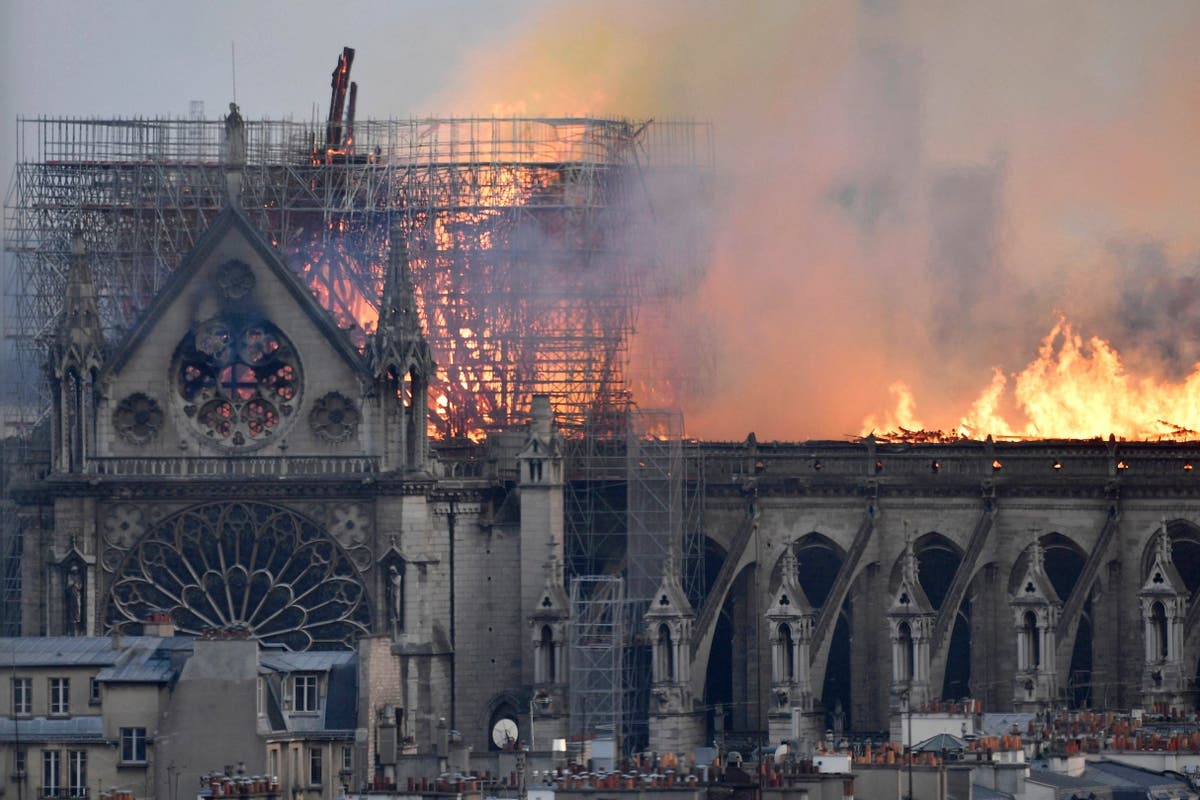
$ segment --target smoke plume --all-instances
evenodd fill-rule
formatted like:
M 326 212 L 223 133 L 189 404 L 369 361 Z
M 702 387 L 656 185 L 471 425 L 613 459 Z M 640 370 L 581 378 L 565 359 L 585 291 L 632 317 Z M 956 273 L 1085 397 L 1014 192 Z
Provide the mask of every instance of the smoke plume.
M 686 269 L 666 260 L 633 350 L 654 398 L 682 405 L 689 434 L 709 438 L 835 438 L 898 425 L 951 429 L 983 407 L 1012 420 L 1010 433 L 1030 432 L 1030 406 L 1013 391 L 1030 362 L 1048 353 L 1041 344 L 1063 318 L 1080 339 L 1084 359 L 1094 336 L 1121 352 L 1123 367 L 1165 380 L 1184 380 L 1200 355 L 1199 219 L 1200 135 L 1200 5 L 1183 2 L 1140 6 L 1090 2 L 976 4 L 899 2 L 738 4 L 675 1 L 548 5 L 468 57 L 438 107 L 468 113 L 591 114 L 711 120 L 715 126 L 717 170 L 707 205 L 679 196 L 669 201 L 673 232 L 689 231 L 706 257 Z

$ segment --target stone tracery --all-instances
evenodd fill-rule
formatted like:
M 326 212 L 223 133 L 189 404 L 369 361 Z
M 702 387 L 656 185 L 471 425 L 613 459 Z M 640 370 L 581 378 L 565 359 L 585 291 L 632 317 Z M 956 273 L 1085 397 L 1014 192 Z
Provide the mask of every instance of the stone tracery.
M 285 645 L 295 650 L 347 648 L 370 628 L 367 595 L 352 562 L 327 532 L 295 512 L 272 505 L 249 501 L 234 503 L 210 503 L 181 512 L 154 526 L 130 551 L 114 580 L 107 620 L 109 625 L 145 621 L 157 614 L 168 613 L 179 631 L 196 635 L 215 630 L 239 630 L 261 640 Z
M 199 325 L 184 338 L 176 353 L 175 379 L 177 391 L 193 429 L 205 440 L 226 449 L 245 450 L 260 446 L 281 432 L 299 399 L 302 377 L 297 352 L 282 331 L 269 321 L 222 314 Z

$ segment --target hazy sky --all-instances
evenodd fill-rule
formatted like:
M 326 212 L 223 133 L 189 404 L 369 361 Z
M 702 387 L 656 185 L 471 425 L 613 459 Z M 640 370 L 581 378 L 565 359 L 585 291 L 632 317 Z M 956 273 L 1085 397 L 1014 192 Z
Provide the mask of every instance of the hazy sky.
M 689 432 L 710 437 L 796 438 L 857 433 L 868 417 L 894 423 L 891 387 L 902 381 L 915 395 L 916 415 L 927 427 L 953 427 L 997 370 L 1011 378 L 1029 362 L 1061 314 L 1086 334 L 1104 336 L 1123 352 L 1129 369 L 1162 379 L 1183 379 L 1200 354 L 1200 2 L 1052 2 L 647 2 L 166 2 L 76 3 L 5 0 L 1 24 L 3 155 L 7 186 L 15 115 L 186 115 L 190 100 L 204 100 L 209 117 L 219 116 L 232 94 L 230 43 L 236 46 L 237 99 L 247 117 L 310 117 L 327 102 L 329 73 L 342 45 L 355 46 L 360 118 L 460 113 L 607 114 L 712 120 L 718 141 L 711 260 L 698 270 L 703 279 L 662 309 L 677 322 L 670 332 L 644 333 L 637 347 L 664 355 L 680 369 L 669 384 L 687 415 Z

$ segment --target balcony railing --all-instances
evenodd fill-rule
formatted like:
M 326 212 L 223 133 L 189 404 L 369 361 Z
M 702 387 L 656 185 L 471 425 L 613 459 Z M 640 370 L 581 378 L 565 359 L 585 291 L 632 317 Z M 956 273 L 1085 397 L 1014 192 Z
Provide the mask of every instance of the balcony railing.
M 113 457 L 92 459 L 93 472 L 98 475 L 124 477 L 153 477 L 222 478 L 355 476 L 373 474 L 379 471 L 378 458 L 371 456 L 302 456 L 254 457 L 232 456 L 228 457 Z
M 60 787 L 38 787 L 38 797 L 42 800 L 66 800 L 74 798 L 85 800 L 89 797 L 88 787 L 75 787 L 71 788 L 59 786 Z

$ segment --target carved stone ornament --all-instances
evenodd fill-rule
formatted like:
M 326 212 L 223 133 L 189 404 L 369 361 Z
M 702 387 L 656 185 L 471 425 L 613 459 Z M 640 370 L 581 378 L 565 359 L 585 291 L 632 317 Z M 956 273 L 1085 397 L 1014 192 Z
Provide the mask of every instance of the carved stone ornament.
M 361 572 L 369 569 L 373 560 L 368 542 L 370 527 L 370 519 L 362 506 L 356 503 L 334 505 L 328 511 L 326 523 L 329 531 L 346 551 L 349 557 Z
M 153 439 L 161 428 L 163 421 L 163 411 L 156 400 L 140 392 L 129 395 L 120 401 L 113 413 L 113 425 L 120 438 L 132 444 L 141 445 Z
M 215 282 L 217 293 L 226 301 L 237 301 L 243 299 L 252 292 L 256 284 L 255 276 L 247 265 L 239 261 L 231 260 L 221 265 L 216 271 Z
M 102 559 L 102 565 L 107 572 L 112 573 L 118 568 L 126 553 L 146 531 L 146 520 L 143 511 L 136 506 L 122 503 L 111 507 L 103 518 L 102 529 L 102 537 L 105 544 Z
M 317 400 L 309 416 L 310 427 L 317 436 L 329 442 L 340 442 L 352 438 L 356 433 L 360 417 L 360 413 L 354 401 L 338 392 L 330 392 Z

